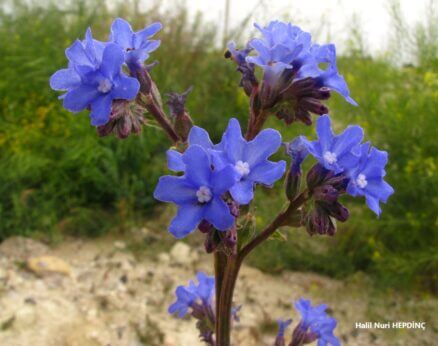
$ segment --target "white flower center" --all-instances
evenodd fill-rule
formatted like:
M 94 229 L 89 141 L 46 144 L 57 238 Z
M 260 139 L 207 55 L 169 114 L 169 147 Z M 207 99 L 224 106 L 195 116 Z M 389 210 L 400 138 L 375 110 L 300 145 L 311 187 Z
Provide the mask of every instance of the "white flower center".
M 248 163 L 240 160 L 236 162 L 235 167 L 236 171 L 243 177 L 247 176 L 250 172 L 250 167 Z
M 367 186 L 368 182 L 367 183 L 366 176 L 363 174 L 359 174 L 356 180 L 356 184 L 362 189 L 363 189 Z
M 197 190 L 196 195 L 198 199 L 198 202 L 202 203 L 206 203 L 210 201 L 212 197 L 212 195 L 211 191 L 208 187 L 204 186 L 202 186 Z
M 324 160 L 329 164 L 333 164 L 337 162 L 337 155 L 335 153 L 328 151 L 326 151 L 323 156 Z
M 108 79 L 102 79 L 99 83 L 98 88 L 97 88 L 99 92 L 103 93 L 107 93 L 111 90 L 113 85 L 112 84 Z

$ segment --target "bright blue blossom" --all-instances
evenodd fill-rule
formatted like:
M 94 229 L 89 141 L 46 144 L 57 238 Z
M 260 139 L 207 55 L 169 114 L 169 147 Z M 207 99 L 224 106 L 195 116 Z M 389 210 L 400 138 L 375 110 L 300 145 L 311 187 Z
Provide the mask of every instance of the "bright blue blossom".
M 158 48 L 160 44 L 160 40 L 151 40 L 150 38 L 162 29 L 162 24 L 158 22 L 152 24 L 143 29 L 136 32 L 133 31 L 130 24 L 123 19 L 117 17 L 112 24 L 111 29 L 111 41 L 117 44 L 123 48 L 125 52 L 125 62 L 130 68 L 135 70 L 136 68 L 141 67 L 142 63 L 148 58 L 150 53 Z
M 66 50 L 66 54 L 69 60 L 69 67 L 58 71 L 53 74 L 50 80 L 51 87 L 55 90 L 63 90 L 68 91 L 62 96 L 64 108 L 73 112 L 78 112 L 87 108 L 91 109 L 90 117 L 92 126 L 98 126 L 106 124 L 109 120 L 113 99 L 123 99 L 130 100 L 136 97 L 139 90 L 139 82 L 134 78 L 124 75 L 121 68 L 124 60 L 123 51 L 119 46 L 111 43 L 106 45 L 93 39 L 88 29 L 85 41 L 82 42 L 78 40 Z
M 191 145 L 182 156 L 185 172 L 183 176 L 165 176 L 161 177 L 154 192 L 154 197 L 161 201 L 174 203 L 178 205 L 178 211 L 176 216 L 172 221 L 169 227 L 169 231 L 177 238 L 182 238 L 194 230 L 203 219 L 209 222 L 218 230 L 224 231 L 230 228 L 234 224 L 234 219 L 227 205 L 222 199 L 222 195 L 230 189 L 235 184 L 238 177 L 232 165 L 226 165 L 220 169 L 213 169 L 211 155 L 199 145 Z
M 210 152 L 212 158 L 212 162 L 216 169 L 221 169 L 225 166 L 232 165 L 238 175 L 238 179 L 235 185 L 231 187 L 229 191 L 234 200 L 241 204 L 247 204 L 254 198 L 254 184 L 260 184 L 270 186 L 283 176 L 286 168 L 286 161 L 272 162 L 267 159 L 276 152 L 281 145 L 281 136 L 278 131 L 271 129 L 266 129 L 262 131 L 251 141 L 247 141 L 243 138 L 240 125 L 237 119 L 231 118 L 220 143 L 214 145 L 209 137 L 208 132 L 199 127 L 195 126 L 190 131 L 188 140 L 190 145 L 199 145 Z M 176 171 L 183 171 L 183 165 L 181 162 L 181 154 L 171 150 L 167 152 L 169 168 Z
M 291 168 L 296 172 L 300 170 L 301 164 L 307 156 L 309 152 L 307 148 L 307 139 L 303 136 L 299 136 L 292 141 L 285 144 L 286 149 L 286 153 L 291 157 L 292 161 Z
M 347 85 L 344 79 L 338 72 L 336 64 L 336 53 L 335 46 L 331 44 L 324 45 L 312 44 L 310 34 L 289 23 L 277 21 L 272 21 L 264 28 L 257 24 L 254 25 L 264 36 L 260 39 L 254 39 L 249 42 L 249 46 L 257 52 L 257 56 L 249 56 L 245 59 L 249 62 L 259 66 L 265 71 L 264 80 L 272 86 L 278 85 L 284 88 L 288 86 L 293 81 L 309 78 L 313 78 L 318 88 L 325 87 L 334 90 L 340 94 L 351 104 L 357 105 L 355 101 L 351 98 Z M 323 69 L 318 66 L 321 64 L 327 64 L 327 69 Z
M 307 340 L 318 339 L 318 346 L 323 346 L 327 345 L 338 346 L 340 343 L 336 336 L 334 336 L 333 332 L 337 324 L 336 320 L 328 315 L 325 311 L 327 309 L 327 305 L 323 304 L 318 306 L 312 307 L 310 300 L 300 299 L 295 303 L 295 307 L 301 315 L 301 320 L 294 333 L 294 337 L 299 336 L 305 336 Z
M 346 82 L 343 76 L 339 74 L 336 62 L 336 49 L 334 44 L 321 45 L 315 44 L 310 48 L 310 53 L 314 60 L 314 63 L 310 63 L 306 65 L 299 71 L 298 78 L 314 77 L 317 81 L 317 84 L 322 87 L 323 86 L 334 90 L 344 97 L 347 101 L 353 105 L 357 106 L 357 103 L 350 97 L 350 93 Z M 319 64 L 325 64 L 328 66 L 325 70 L 319 67 Z
M 334 135 L 331 126 L 331 122 L 328 115 L 322 115 L 317 121 L 316 129 L 318 136 L 318 140 L 312 142 L 306 141 L 309 152 L 328 170 L 332 171 L 336 174 L 355 167 L 359 161 L 360 153 L 360 144 L 363 138 L 363 131 L 361 127 L 357 126 L 349 126 L 339 135 Z
M 292 322 L 292 319 L 287 319 L 289 320 L 279 320 L 277 321 L 278 327 L 277 337 L 284 337 L 286 329 L 289 327 Z
M 349 179 L 349 183 L 347 187 L 347 192 L 353 196 L 365 196 L 367 205 L 372 211 L 378 215 L 380 215 L 381 211 L 379 204 L 380 201 L 386 202 L 389 197 L 395 190 L 383 179 L 386 174 L 385 169 L 388 160 L 388 156 L 387 152 L 379 150 L 373 147 L 370 148 L 370 143 L 366 143 L 361 146 L 361 155 L 358 164 L 347 172 Z
M 177 313 L 180 318 L 184 317 L 188 312 L 190 308 L 195 308 L 195 305 L 199 305 L 206 307 L 210 307 L 214 296 L 215 288 L 215 277 L 209 276 L 202 272 L 198 272 L 196 276 L 198 280 L 198 286 L 191 280 L 187 286 L 178 286 L 175 292 L 177 298 L 175 302 L 168 307 L 168 312 L 172 314 Z
M 291 24 L 278 21 L 272 21 L 264 28 L 257 24 L 254 25 L 263 35 L 263 39 L 254 39 L 249 42 L 249 46 L 256 50 L 258 54 L 257 56 L 251 56 L 246 58 L 248 62 L 253 63 L 261 67 L 265 72 L 265 79 L 272 82 L 282 74 L 285 69 L 294 69 L 296 72 L 301 66 L 305 64 L 310 56 L 309 51 L 311 44 L 311 35 L 303 31 L 298 27 Z

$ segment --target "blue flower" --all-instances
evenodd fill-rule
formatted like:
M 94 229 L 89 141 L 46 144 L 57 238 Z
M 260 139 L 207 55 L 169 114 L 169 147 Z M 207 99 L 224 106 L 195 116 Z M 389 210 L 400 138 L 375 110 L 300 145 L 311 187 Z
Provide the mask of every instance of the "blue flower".
M 346 173 L 350 180 L 346 191 L 353 196 L 365 196 L 367 205 L 372 211 L 378 215 L 380 215 L 381 211 L 379 204 L 380 201 L 386 203 L 387 199 L 394 193 L 394 189 L 383 179 L 386 174 L 385 169 L 388 160 L 388 156 L 387 152 L 379 150 L 373 147 L 370 148 L 370 143 L 366 143 L 361 146 L 361 155 L 358 164 Z
M 357 103 L 350 97 L 350 93 L 346 82 L 343 76 L 339 74 L 336 62 L 336 49 L 334 44 L 320 45 L 314 44 L 309 51 L 316 63 L 306 65 L 299 71 L 298 78 L 314 77 L 317 81 L 317 85 L 321 87 L 327 87 L 330 89 L 334 90 L 344 97 L 350 104 L 357 106 Z M 320 68 L 318 64 L 327 64 L 327 68 L 325 70 Z
M 318 339 L 318 346 L 323 346 L 328 345 L 337 346 L 341 344 L 333 333 L 337 323 L 335 319 L 326 314 L 327 305 L 323 304 L 318 306 L 312 307 L 311 302 L 301 298 L 295 303 L 295 307 L 301 315 L 301 320 L 294 333 L 294 337 L 303 337 L 309 341 L 313 339 Z
M 304 136 L 298 136 L 298 137 L 293 140 L 293 141 L 286 143 L 285 142 L 286 152 L 291 158 L 292 160 L 292 168 L 295 172 L 300 170 L 301 164 L 307 156 L 309 152 L 307 148 L 307 141 Z
M 214 145 L 209 136 L 207 131 L 194 125 L 189 134 L 188 141 L 190 145 L 197 145 L 201 146 L 209 152 L 215 169 L 221 169 L 228 165 L 232 165 L 238 176 L 237 182 L 229 191 L 234 200 L 241 204 L 247 204 L 254 198 L 254 184 L 260 184 L 271 186 L 276 181 L 282 177 L 286 168 L 286 161 L 272 162 L 267 159 L 277 151 L 281 144 L 281 136 L 278 131 L 271 129 L 266 129 L 262 131 L 251 141 L 246 141 L 242 136 L 240 125 L 237 119 L 231 118 L 220 143 Z M 167 155 L 169 168 L 175 171 L 183 171 L 184 165 L 181 161 L 182 155 L 173 150 L 168 150 Z
M 268 161 L 268 158 L 276 152 L 281 144 L 281 136 L 279 132 L 273 129 L 266 129 L 262 131 L 251 141 L 246 141 L 242 136 L 240 125 L 237 119 L 231 119 L 225 132 L 222 141 L 224 148 L 224 155 L 217 155 L 218 161 L 223 160 L 222 164 L 232 164 L 240 177 L 238 181 L 230 190 L 231 196 L 240 204 L 247 204 L 254 198 L 254 184 L 260 184 L 270 186 L 283 176 L 286 169 L 286 163 L 284 160 L 277 162 Z
M 309 56 L 309 49 L 311 45 L 311 35 L 303 31 L 298 27 L 291 24 L 278 21 L 273 21 L 263 28 L 256 23 L 255 26 L 263 35 L 263 39 L 254 39 L 249 42 L 249 46 L 256 50 L 259 55 L 246 58 L 249 63 L 253 63 L 261 67 L 265 72 L 265 79 L 272 83 L 282 74 L 285 69 L 294 69 L 296 72 L 300 67 L 306 63 Z
M 125 52 L 125 63 L 132 69 L 138 69 L 146 59 L 148 59 L 150 53 L 158 48 L 160 44 L 160 40 L 150 40 L 150 38 L 162 29 L 162 24 L 158 22 L 154 23 L 139 31 L 133 32 L 130 24 L 123 19 L 117 17 L 112 24 L 111 29 L 111 41 L 117 44 L 123 48 Z
M 73 112 L 78 112 L 87 108 L 91 109 L 90 117 L 92 126 L 98 126 L 106 124 L 109 120 L 113 99 L 123 99 L 130 100 L 136 97 L 139 90 L 139 82 L 134 78 L 124 75 L 121 68 L 124 60 L 122 49 L 118 46 L 111 43 L 104 46 L 100 43 L 92 39 L 90 31 L 87 31 L 87 36 L 84 42 L 78 40 L 66 50 L 66 54 L 69 60 L 69 67 L 58 71 L 53 74 L 50 80 L 51 87 L 55 90 L 63 90 L 68 91 L 62 96 L 64 108 Z
M 168 311 L 171 314 L 178 313 L 178 317 L 182 318 L 187 314 L 190 308 L 195 308 L 195 304 L 201 304 L 205 307 L 210 307 L 215 293 L 215 280 L 213 276 L 208 276 L 202 272 L 198 272 L 196 276 L 198 280 L 198 286 L 191 280 L 187 286 L 178 286 L 175 292 L 177 298 L 175 302 L 169 306 Z
M 328 170 L 332 171 L 336 174 L 355 167 L 359 160 L 360 152 L 360 143 L 363 138 L 363 131 L 361 127 L 357 126 L 349 126 L 339 135 L 334 135 L 331 126 L 331 122 L 328 115 L 322 115 L 317 121 L 316 129 L 318 136 L 318 140 L 316 141 L 310 142 L 306 140 L 307 147 L 310 153 Z
M 194 231 L 203 218 L 219 230 L 224 231 L 230 228 L 234 224 L 234 219 L 227 205 L 222 199 L 222 195 L 230 189 L 235 184 L 237 177 L 234 168 L 230 165 L 226 165 L 220 169 L 212 169 L 212 159 L 208 152 L 199 145 L 191 145 L 182 156 L 185 172 L 183 176 L 165 176 L 161 177 L 154 192 L 154 196 L 157 200 L 174 203 L 178 205 L 178 211 L 176 216 L 172 221 L 169 227 L 169 231 L 177 238 L 181 238 Z
M 278 327 L 277 337 L 284 337 L 285 332 L 286 330 L 292 322 L 292 319 L 287 319 L 289 320 L 279 320 L 277 321 Z

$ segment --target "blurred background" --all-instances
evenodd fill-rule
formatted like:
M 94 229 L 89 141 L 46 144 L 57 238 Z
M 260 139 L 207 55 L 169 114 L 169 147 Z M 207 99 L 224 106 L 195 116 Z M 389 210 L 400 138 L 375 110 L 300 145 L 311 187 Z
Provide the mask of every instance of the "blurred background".
M 151 196 L 158 177 L 166 172 L 164 153 L 168 146 L 165 136 L 155 129 L 146 127 L 141 135 L 122 140 L 98 137 L 84 112 L 75 116 L 65 110 L 47 83 L 51 74 L 66 65 L 64 50 L 90 26 L 96 39 L 106 40 L 112 20 L 118 16 L 128 19 L 136 30 L 154 21 L 161 21 L 165 29 L 157 35 L 163 42 L 151 58 L 160 61 L 151 73 L 162 93 L 181 92 L 193 84 L 194 90 L 188 99 L 187 107 L 198 125 L 209 130 L 213 138 L 218 139 L 231 115 L 245 120 L 249 101 L 238 87 L 239 77 L 234 65 L 223 57 L 225 43 L 232 39 L 242 46 L 255 33 L 253 21 L 264 24 L 273 19 L 289 20 L 311 33 L 317 43 L 335 42 L 339 56 L 338 66 L 348 83 L 352 96 L 361 106 L 353 107 L 336 94 L 330 100 L 329 105 L 337 130 L 353 122 L 364 127 L 367 139 L 390 154 L 387 179 L 396 191 L 385 206 L 380 220 L 367 209 L 363 200 L 344 201 L 351 207 L 350 221 L 340 226 L 335 237 L 309 237 L 304 230 L 284 231 L 285 238 L 271 241 L 260 248 L 249 260 L 250 265 L 270 274 L 282 275 L 286 270 L 315 273 L 342 282 L 358 281 L 369 289 L 384 295 L 394 293 L 421 298 L 436 298 L 438 259 L 437 243 L 438 179 L 437 143 L 438 79 L 438 5 L 434 0 L 372 1 L 236 1 L 134 1 L 128 0 L 48 1 L 2 0 L 0 10 L 0 240 L 18 236 L 26 236 L 52 246 L 68 241 L 90 242 L 103 237 L 130 238 L 133 230 L 149 227 L 155 236 L 127 242 L 127 249 L 136 254 L 171 248 L 175 242 L 165 229 L 172 212 L 157 205 Z M 256 213 L 258 227 L 263 227 L 284 203 L 282 187 L 279 183 L 273 190 L 258 189 Z M 268 125 L 282 130 L 285 141 L 303 133 L 314 137 L 314 129 L 297 123 L 287 128 L 274 118 Z M 155 242 L 153 250 L 148 250 L 151 242 Z

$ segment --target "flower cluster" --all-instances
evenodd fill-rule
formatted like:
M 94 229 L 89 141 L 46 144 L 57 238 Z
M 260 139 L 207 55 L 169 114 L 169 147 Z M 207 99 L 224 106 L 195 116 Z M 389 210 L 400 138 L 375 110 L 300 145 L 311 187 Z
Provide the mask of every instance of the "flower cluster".
M 149 56 L 149 53 L 158 48 L 160 41 L 149 38 L 161 29 L 161 23 L 155 23 L 137 32 L 133 32 L 128 22 L 118 18 L 112 24 L 109 42 L 101 42 L 93 39 L 90 28 L 88 29 L 84 40 L 77 40 L 65 51 L 68 59 L 68 67 L 55 72 L 50 79 L 50 85 L 55 90 L 67 91 L 59 98 L 63 99 L 63 107 L 72 112 L 78 112 L 86 109 L 90 110 L 91 125 L 99 127 L 100 135 L 105 135 L 113 131 L 122 138 L 126 137 L 131 132 L 139 132 L 142 124 L 142 112 L 136 105 L 132 105 L 128 102 L 136 97 L 140 88 L 140 82 L 135 78 L 127 75 L 123 70 L 123 66 L 127 65 L 131 71 L 138 69 Z
M 312 308 L 311 301 L 300 298 L 295 304 L 295 308 L 301 314 L 301 319 L 293 331 L 290 346 L 298 346 L 311 343 L 317 340 L 319 346 L 324 346 L 328 345 L 335 346 L 339 346 L 340 344 L 339 340 L 333 333 L 337 323 L 335 319 L 326 314 L 327 305 L 323 304 Z M 292 322 L 292 320 L 278 320 L 278 331 L 274 346 L 285 346 L 285 332 L 286 330 Z
M 174 150 L 168 150 L 168 165 L 171 170 L 185 173 L 181 176 L 161 176 L 153 196 L 158 200 L 177 204 L 179 208 L 176 216 L 169 227 L 170 232 L 178 238 L 183 237 L 195 229 L 204 220 L 220 231 L 226 231 L 233 227 L 236 215 L 232 206 L 250 203 L 254 196 L 254 187 L 258 184 L 270 186 L 283 176 L 286 168 L 285 161 L 273 162 L 267 159 L 281 147 L 281 136 L 278 131 L 271 129 L 266 129 L 260 132 L 252 141 L 248 141 L 243 138 L 238 120 L 231 119 L 220 143 L 213 145 L 206 130 L 195 126 L 191 130 L 188 137 L 189 148 L 182 154 Z
M 310 113 L 321 115 L 327 113 L 329 109 L 320 102 L 330 97 L 330 90 L 334 90 L 344 97 L 350 104 L 357 105 L 351 97 L 345 80 L 338 72 L 336 61 L 336 50 L 334 44 L 320 45 L 312 43 L 311 35 L 290 23 L 272 21 L 265 27 L 255 24 L 256 28 L 261 32 L 262 37 L 253 39 L 248 43 L 248 48 L 238 51 L 232 41 L 229 45 L 226 57 L 230 57 L 238 64 L 238 69 L 242 74 L 241 86 L 243 86 L 247 94 L 257 91 L 257 102 L 261 109 L 270 109 L 275 112 L 277 116 L 288 124 L 294 121 L 299 120 L 307 124 L 311 123 Z M 256 90 L 259 85 L 254 76 L 254 66 L 259 66 L 263 71 L 263 79 L 260 91 Z M 255 51 L 255 55 L 250 54 Z
M 168 311 L 171 314 L 175 314 L 180 318 L 182 318 L 189 314 L 197 320 L 197 328 L 199 329 L 201 339 L 208 344 L 215 345 L 214 336 L 214 329 L 216 317 L 214 310 L 215 282 L 215 278 L 199 271 L 196 276 L 198 284 L 190 280 L 188 286 L 178 286 L 175 291 L 176 301 L 169 306 Z M 241 307 L 241 306 L 233 308 L 231 313 L 234 321 L 239 321 L 237 314 Z
M 338 197 L 345 192 L 353 196 L 365 196 L 366 202 L 369 208 L 379 216 L 381 212 L 379 201 L 386 202 L 394 190 L 384 179 L 386 173 L 385 168 L 388 158 L 387 153 L 372 147 L 369 142 L 363 144 L 363 130 L 358 126 L 349 126 L 339 136 L 333 133 L 329 116 L 325 114 L 318 119 L 316 129 L 319 139 L 315 141 L 309 141 L 302 136 L 287 144 L 287 151 L 292 158 L 292 164 L 289 175 L 294 175 L 290 172 L 299 171 L 301 163 L 309 152 L 319 162 L 307 173 L 307 186 L 315 201 L 314 208 L 307 214 L 306 225 L 310 234 L 316 233 L 333 235 L 335 231 L 334 219 L 345 222 L 349 215 L 348 210 L 338 201 Z

